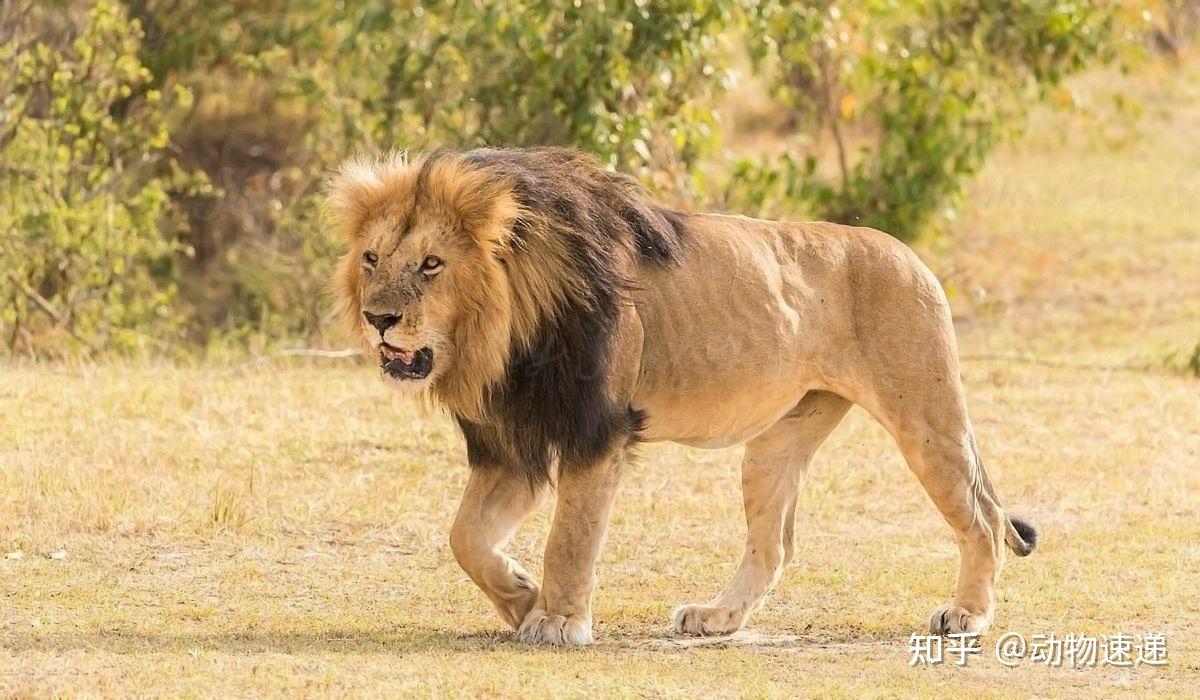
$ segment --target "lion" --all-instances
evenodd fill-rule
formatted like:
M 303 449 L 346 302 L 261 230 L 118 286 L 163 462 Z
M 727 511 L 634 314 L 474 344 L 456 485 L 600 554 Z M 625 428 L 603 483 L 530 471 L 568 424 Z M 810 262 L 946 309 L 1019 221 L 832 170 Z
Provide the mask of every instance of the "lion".
M 983 633 L 994 618 L 995 590 L 1006 547 L 1020 557 L 1034 550 L 1037 534 L 1030 524 L 1005 512 L 982 463 L 966 407 L 949 304 L 936 278 L 906 245 L 879 231 L 830 223 L 784 223 L 736 216 L 678 211 L 652 201 L 635 181 L 574 150 L 542 147 L 354 158 L 335 173 L 327 203 L 347 248 L 335 274 L 334 293 L 344 325 L 378 359 L 385 380 L 450 412 L 465 439 L 469 478 L 448 539 L 454 558 L 524 642 L 574 646 L 591 644 L 595 569 L 622 468 L 638 443 L 669 441 L 705 448 L 745 445 L 742 480 L 747 529 L 745 552 L 729 585 L 710 602 L 676 608 L 670 624 L 680 634 L 724 635 L 742 628 L 779 579 L 794 552 L 796 501 L 812 456 L 855 403 L 885 427 L 955 535 L 962 555 L 956 593 L 929 620 L 933 633 Z M 541 584 L 503 549 L 521 523 L 550 490 L 557 495 Z

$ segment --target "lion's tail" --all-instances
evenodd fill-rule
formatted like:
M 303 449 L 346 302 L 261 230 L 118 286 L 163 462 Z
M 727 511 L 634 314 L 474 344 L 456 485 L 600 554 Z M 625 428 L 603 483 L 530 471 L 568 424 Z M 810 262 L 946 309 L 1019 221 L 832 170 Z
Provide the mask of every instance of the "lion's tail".
M 1006 516 L 1006 532 L 1005 541 L 1010 550 L 1017 556 L 1022 557 L 1027 556 L 1034 551 L 1038 542 L 1038 531 L 1034 526 L 1024 519 L 1014 516 Z
M 1005 515 L 1005 542 L 1009 549 L 1018 557 L 1026 557 L 1036 549 L 1039 537 L 1038 532 L 1034 525 L 1022 518 L 1015 516 Z M 999 505 L 1000 501 L 982 463 L 973 436 L 970 443 L 974 455 L 978 479 L 975 483 L 975 487 L 981 489 L 992 502 Z M 981 497 L 982 493 L 976 496 Z

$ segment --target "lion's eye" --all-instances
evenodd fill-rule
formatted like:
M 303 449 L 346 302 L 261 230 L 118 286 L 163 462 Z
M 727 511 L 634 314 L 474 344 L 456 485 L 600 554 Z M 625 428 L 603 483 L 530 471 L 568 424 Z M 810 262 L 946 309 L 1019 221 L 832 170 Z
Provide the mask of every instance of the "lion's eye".
M 424 273 L 429 274 L 434 274 L 441 270 L 444 264 L 443 260 L 435 256 L 427 256 L 422 263 L 420 270 Z
M 369 268 L 374 268 L 378 262 L 379 258 L 375 252 L 371 250 L 365 250 L 362 256 L 363 265 Z

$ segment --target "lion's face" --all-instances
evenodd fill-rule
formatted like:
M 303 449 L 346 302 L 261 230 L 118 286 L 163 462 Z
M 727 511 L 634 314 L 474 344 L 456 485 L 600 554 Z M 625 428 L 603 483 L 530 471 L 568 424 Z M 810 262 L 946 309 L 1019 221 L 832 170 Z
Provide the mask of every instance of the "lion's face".
M 562 286 L 531 266 L 510 264 L 515 224 L 525 212 L 517 203 L 509 176 L 453 156 L 421 156 L 410 160 L 401 153 L 374 160 L 353 159 L 342 167 L 331 184 L 327 207 L 348 247 L 332 282 L 340 318 L 350 334 L 377 355 L 386 378 L 400 388 L 429 395 L 461 415 L 481 417 L 489 390 L 504 379 L 514 344 L 527 341 L 538 319 L 547 315 Z M 514 296 L 514 289 L 528 290 Z
M 423 389 L 451 367 L 456 355 L 453 341 L 459 314 L 459 286 L 475 262 L 472 251 L 435 220 L 413 225 L 403 232 L 399 223 L 381 219 L 367 226 L 357 254 L 361 311 L 357 324 L 366 344 L 377 351 L 383 373 L 406 388 Z

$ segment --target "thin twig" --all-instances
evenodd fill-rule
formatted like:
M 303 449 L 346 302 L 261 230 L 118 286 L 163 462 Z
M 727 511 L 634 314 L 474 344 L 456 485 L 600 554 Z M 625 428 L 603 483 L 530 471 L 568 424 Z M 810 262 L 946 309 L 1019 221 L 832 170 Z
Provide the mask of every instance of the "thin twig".
M 845 143 L 839 122 L 839 106 L 834 104 L 835 90 L 833 80 L 830 75 L 831 70 L 828 55 L 820 63 L 820 70 L 823 87 L 824 96 L 823 100 L 827 119 L 835 142 L 841 176 L 843 193 L 849 189 L 849 174 Z
M 1153 365 L 1137 364 L 1122 364 L 1112 365 L 1092 363 L 1075 363 L 1017 354 L 975 354 L 961 356 L 960 360 L 966 362 L 985 361 L 1008 362 L 1057 368 L 1096 371 L 1122 371 L 1144 373 L 1152 373 L 1156 370 Z
M 7 276 L 19 290 L 42 311 L 52 318 L 58 328 L 65 330 L 68 334 L 81 344 L 89 351 L 96 351 L 95 346 L 79 334 L 70 324 L 70 310 L 65 315 L 53 306 L 53 304 L 25 282 L 10 272 Z
M 310 357 L 332 359 L 349 358 L 362 356 L 362 352 L 356 349 L 350 348 L 339 350 L 332 350 L 295 348 L 282 350 L 256 358 L 234 368 L 233 372 L 240 372 L 266 363 L 278 359 L 288 357 Z
M 61 325 L 64 321 L 64 317 L 51 303 L 35 290 L 13 273 L 9 273 L 8 277 L 24 295 L 54 320 L 57 324 Z
M 305 357 L 336 358 L 354 357 L 364 354 L 359 350 L 351 348 L 339 350 L 303 349 L 285 349 L 272 354 L 273 357 L 292 357 L 296 356 Z

